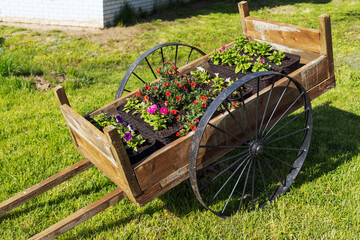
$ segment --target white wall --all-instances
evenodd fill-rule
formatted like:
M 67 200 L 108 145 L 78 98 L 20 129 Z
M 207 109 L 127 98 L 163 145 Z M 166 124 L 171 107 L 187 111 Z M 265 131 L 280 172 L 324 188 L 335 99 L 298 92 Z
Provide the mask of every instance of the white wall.
M 43 24 L 63 25 L 68 26 L 79 26 L 101 28 L 113 23 L 116 16 L 120 11 L 122 6 L 127 2 L 132 6 L 135 11 L 139 11 L 139 6 L 143 12 L 148 12 L 152 11 L 154 6 L 158 6 L 169 2 L 169 0 L 87 0 L 0 0 L 0 21 L 9 22 L 34 23 Z

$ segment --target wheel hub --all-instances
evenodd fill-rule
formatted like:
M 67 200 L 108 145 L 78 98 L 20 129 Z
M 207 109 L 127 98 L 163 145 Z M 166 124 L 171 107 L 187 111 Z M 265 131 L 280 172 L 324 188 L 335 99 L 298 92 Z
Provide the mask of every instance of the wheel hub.
M 255 141 L 251 144 L 250 149 L 250 153 L 252 156 L 256 156 L 261 155 L 264 151 L 264 145 L 262 141 Z

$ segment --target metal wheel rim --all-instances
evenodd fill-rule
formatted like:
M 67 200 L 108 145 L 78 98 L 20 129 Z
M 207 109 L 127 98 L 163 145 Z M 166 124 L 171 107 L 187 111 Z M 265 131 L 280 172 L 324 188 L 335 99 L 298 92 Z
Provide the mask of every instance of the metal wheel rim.
M 199 190 L 197 178 L 197 172 L 196 168 L 197 164 L 197 159 L 199 150 L 199 146 L 205 130 L 215 111 L 229 95 L 241 86 L 256 78 L 263 77 L 269 75 L 273 75 L 281 77 L 286 77 L 289 81 L 293 83 L 302 95 L 304 102 L 304 108 L 307 109 L 305 113 L 306 117 L 306 123 L 307 129 L 302 141 L 300 149 L 303 150 L 294 161 L 292 168 L 284 180 L 285 185 L 280 185 L 276 191 L 272 193 L 269 199 L 261 204 L 260 207 L 264 207 L 267 203 L 275 201 L 279 196 L 287 191 L 298 174 L 307 155 L 310 144 L 312 129 L 312 112 L 310 99 L 301 84 L 291 77 L 275 72 L 268 71 L 264 72 L 253 73 L 246 76 L 237 81 L 220 93 L 210 105 L 201 119 L 193 137 L 193 140 L 190 151 L 189 172 L 191 185 L 196 196 L 199 201 L 204 207 L 221 217 L 225 217 L 229 216 L 221 212 L 215 211 L 208 206 L 203 199 Z M 253 160 L 247 162 L 253 165 Z M 271 87 L 274 88 L 274 82 Z
M 143 61 L 146 60 L 147 62 L 147 56 L 160 49 L 162 50 L 163 47 L 172 46 L 176 46 L 175 61 L 175 67 L 176 65 L 176 60 L 178 48 L 179 46 L 183 46 L 188 47 L 191 49 L 188 57 L 187 62 L 188 63 L 190 57 L 193 51 L 194 50 L 203 55 L 206 55 L 203 51 L 198 48 L 186 44 L 178 43 L 165 43 L 156 46 L 150 49 L 145 52 L 133 62 L 131 66 L 129 67 L 122 80 L 119 86 L 116 94 L 115 99 L 120 98 L 122 94 L 125 89 L 125 87 L 131 75 L 134 74 L 134 71 L 139 64 Z M 164 61 L 164 57 L 162 54 L 163 59 Z M 154 70 L 153 73 L 155 75 Z

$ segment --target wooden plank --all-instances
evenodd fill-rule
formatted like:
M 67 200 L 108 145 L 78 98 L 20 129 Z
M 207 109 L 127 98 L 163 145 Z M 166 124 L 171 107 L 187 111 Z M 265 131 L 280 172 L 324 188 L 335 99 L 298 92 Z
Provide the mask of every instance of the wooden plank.
M 243 34 L 246 36 L 247 36 L 247 28 L 245 20 L 245 18 L 249 16 L 249 12 L 248 5 L 247 1 L 242 1 L 238 3 L 238 7 L 241 21 L 242 25 Z
M 58 86 L 53 89 L 53 90 L 55 94 L 60 105 L 60 106 L 64 104 L 67 104 L 69 107 L 70 105 L 64 89 L 62 86 Z
M 336 83 L 335 81 L 335 77 L 334 76 L 332 77 L 327 79 L 321 82 L 312 88 L 307 91 L 309 96 L 312 100 L 318 97 L 329 90 L 335 87 Z
M 22 192 L 17 194 L 13 197 L 1 203 L 0 204 L 0 216 L 17 207 L 32 199 L 49 190 L 60 184 L 68 179 L 73 177 L 78 174 L 88 169 L 94 165 L 87 159 L 83 159 L 75 164 L 52 176 L 41 182 L 27 189 Z
M 129 189 L 132 193 L 133 196 L 136 196 L 140 194 L 141 190 L 130 162 L 129 158 L 122 142 L 121 136 L 119 134 L 115 126 L 110 125 L 112 126 L 107 126 L 104 130 L 105 135 L 109 141 L 114 158 L 119 162 L 119 167 L 122 177 Z
M 123 174 L 120 164 L 116 158 L 115 160 L 113 153 L 111 149 L 111 145 L 108 141 L 104 133 L 99 130 L 88 121 L 67 105 L 61 105 L 61 109 L 65 119 L 74 136 L 77 148 L 82 155 L 87 158 L 108 177 L 117 185 L 120 187 L 131 197 L 132 195 L 131 191 Z
M 37 234 L 28 240 L 38 240 L 40 239 L 45 240 L 53 239 L 61 235 L 82 223 L 90 218 L 95 215 L 103 211 L 107 208 L 113 205 L 123 199 L 126 195 L 119 187 L 117 189 L 98 200 L 83 208 L 62 220 L 38 234 Z
M 321 54 L 326 55 L 328 59 L 328 77 L 330 78 L 334 76 L 334 68 L 333 55 L 332 42 L 331 29 L 331 25 L 330 16 L 326 14 L 322 14 L 324 15 L 320 15 L 319 19 L 320 39 L 320 43 L 321 51 L 320 49 Z
M 258 39 L 264 41 L 280 44 L 285 46 L 297 48 L 306 50 L 318 53 L 320 53 L 320 34 L 319 30 L 278 22 L 256 18 L 249 16 L 243 20 L 246 25 L 246 36 L 252 38 Z

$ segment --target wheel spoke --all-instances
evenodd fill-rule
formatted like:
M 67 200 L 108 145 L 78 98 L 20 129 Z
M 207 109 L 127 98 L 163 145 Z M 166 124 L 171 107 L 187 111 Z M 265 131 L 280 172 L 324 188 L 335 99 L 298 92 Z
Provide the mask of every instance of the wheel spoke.
M 289 80 L 279 99 L 271 115 L 270 116 L 270 117 L 267 122 L 267 123 L 264 128 L 264 130 L 261 135 L 262 137 L 264 134 L 264 133 L 268 126 L 271 121 L 271 120 L 277 109 L 283 97 L 289 86 L 291 82 L 290 78 Z
M 213 145 L 201 145 L 198 147 L 205 148 L 249 148 L 249 146 L 227 146 L 221 145 L 217 146 Z
M 276 173 L 274 170 L 268 163 L 264 157 L 261 157 L 262 159 L 271 171 L 273 174 L 277 179 L 281 185 L 285 186 L 284 182 L 283 184 L 280 178 Z
M 160 50 L 161 50 L 162 64 L 163 65 L 165 61 L 164 58 L 163 49 L 161 46 Z
M 247 173 L 244 185 L 242 194 L 239 207 L 238 211 L 242 210 L 241 209 L 242 204 L 244 197 L 247 183 L 249 174 L 251 169 L 251 165 L 250 165 Z M 253 160 L 252 158 L 251 160 Z
M 264 188 L 267 199 L 270 200 L 267 190 L 267 189 L 264 176 L 262 170 L 260 163 L 258 159 L 256 159 L 256 161 L 258 165 L 260 173 Z
M 267 101 L 264 112 L 261 123 L 259 128 L 259 132 L 261 132 L 262 126 L 264 122 L 268 107 L 272 93 L 274 87 L 275 81 L 275 79 L 272 84 L 272 86 L 269 93 Z
M 178 47 L 180 45 L 176 45 L 175 59 L 175 63 L 174 64 L 176 68 L 177 61 Z
M 264 151 L 265 154 L 274 159 L 290 167 L 291 168 L 292 168 L 294 167 L 290 164 L 276 157 L 269 153 L 265 152 Z
M 255 138 L 257 141 L 258 137 L 258 123 L 259 107 L 259 92 L 260 88 L 259 83 L 260 79 L 258 76 L 257 81 L 257 91 L 256 106 L 256 115 L 255 130 Z
M 193 48 L 192 47 L 189 54 L 185 65 L 187 65 L 191 56 L 192 52 L 193 52 Z
M 278 138 L 269 142 L 265 143 L 265 145 L 269 145 L 270 144 L 286 138 L 292 136 L 296 134 L 304 131 L 309 129 L 309 127 L 307 127 L 302 129 L 301 129 L 286 135 Z
M 265 146 L 266 149 L 278 150 L 291 151 L 302 151 L 302 152 L 306 150 L 291 148 L 283 148 L 271 147 Z
M 209 201 L 207 205 L 210 206 L 211 203 L 215 200 L 218 195 L 231 179 L 240 168 L 245 161 L 247 161 L 247 162 L 244 168 L 244 170 L 249 162 L 248 158 L 251 156 L 248 156 L 236 169 L 225 182 L 221 187 L 210 201 Z
M 256 159 L 253 159 L 253 169 L 252 184 L 252 207 L 253 211 L 255 209 L 254 206 L 254 202 L 255 186 L 255 173 L 256 163 Z
M 138 78 L 139 80 L 145 84 L 146 84 L 146 82 L 140 78 L 137 74 L 134 73 L 136 72 L 132 72 L 132 74 Z
M 284 124 L 269 136 L 267 136 L 270 132 L 269 130 L 263 137 L 264 140 L 262 141 L 265 141 L 272 137 L 275 134 L 281 130 L 292 122 L 298 118 L 310 109 L 308 107 L 307 109 L 300 113 Z
M 267 132 L 264 137 L 279 123 L 287 113 L 295 104 L 304 93 L 301 93 L 292 103 L 286 110 L 277 120 L 271 127 Z
M 153 74 L 155 78 L 156 81 L 157 77 L 150 63 L 146 57 L 145 59 L 146 61 Z
M 230 111 L 224 102 L 222 104 L 223 106 L 229 114 L 231 117 L 239 127 L 243 133 L 247 136 L 248 139 L 250 139 L 250 137 L 242 126 L 236 119 Z
M 245 104 L 243 96 L 242 91 L 240 91 L 240 94 L 242 101 L 243 106 L 245 113 L 246 118 L 248 125 L 250 135 L 252 135 L 251 132 L 251 126 L 248 115 Z
M 202 171 L 208 169 L 209 167 L 213 167 L 217 165 L 233 159 L 240 156 L 246 154 L 244 153 L 248 153 L 248 150 L 244 151 L 235 155 L 232 156 L 223 160 L 209 164 L 209 165 L 197 170 L 198 171 Z
M 200 191 L 210 184 L 212 182 L 215 180 L 224 173 L 240 161 L 243 160 L 240 164 L 239 166 L 240 166 L 250 157 L 249 153 L 248 155 L 243 156 L 237 160 L 229 166 L 222 171 L 212 179 L 199 188 L 199 192 Z
M 228 132 L 210 123 L 207 124 L 221 132 L 226 134 L 231 137 L 239 141 L 243 144 L 246 144 L 244 141 Z
M 251 160 L 249 160 L 246 164 L 244 168 L 242 170 L 232 190 L 229 196 L 225 205 L 222 210 L 222 212 L 223 214 L 225 210 L 235 190 L 245 170 L 249 162 L 251 162 Z M 249 169 L 251 168 L 250 166 Z M 234 172 L 235 174 L 235 171 Z
M 130 90 L 125 89 L 122 91 L 128 92 L 132 92 Z

